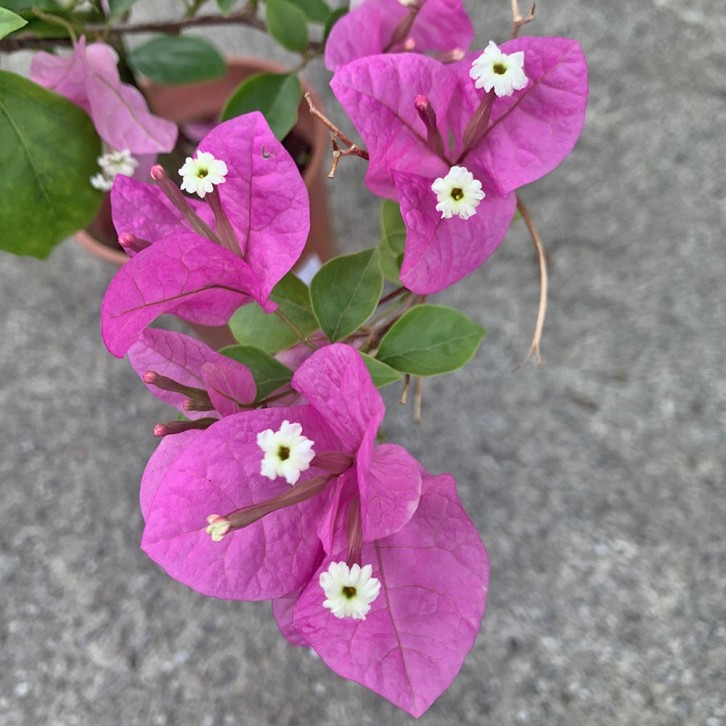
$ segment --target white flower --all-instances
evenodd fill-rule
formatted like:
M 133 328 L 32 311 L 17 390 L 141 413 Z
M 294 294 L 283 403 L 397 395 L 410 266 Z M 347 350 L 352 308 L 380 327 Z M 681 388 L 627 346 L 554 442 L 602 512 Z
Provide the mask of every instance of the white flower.
M 299 480 L 300 473 L 307 470 L 315 455 L 314 442 L 302 435 L 302 426 L 298 423 L 291 423 L 285 419 L 278 431 L 274 432 L 270 429 L 265 430 L 257 435 L 257 444 L 265 452 L 261 465 L 261 475 L 273 480 L 279 476 L 284 477 L 289 485 L 293 485 Z
M 132 176 L 138 165 L 138 160 L 131 155 L 128 149 L 122 150 L 113 150 L 96 158 L 101 171 L 90 178 L 90 182 L 93 187 L 102 191 L 108 191 L 112 188 L 114 179 L 117 175 Z
M 496 97 L 511 96 L 515 90 L 521 90 L 527 86 L 528 80 L 524 72 L 524 51 L 519 51 L 508 55 L 501 52 L 497 45 L 491 40 L 487 47 L 481 55 L 473 61 L 469 74 L 471 78 L 475 80 L 475 88 L 483 88 L 488 93 L 493 87 Z
M 113 185 L 113 179 L 109 179 L 105 177 L 103 173 L 100 172 L 90 178 L 90 183 L 92 187 L 101 191 L 110 191 Z
M 380 592 L 381 584 L 377 578 L 371 577 L 373 567 L 369 564 L 361 568 L 359 564 L 354 564 L 350 569 L 345 562 L 335 562 L 330 564 L 328 571 L 320 574 L 319 583 L 325 594 L 324 607 L 330 610 L 335 617 L 340 618 L 350 617 L 357 620 L 364 620 L 371 607 L 371 603 L 376 599 Z
M 442 212 L 442 218 L 448 219 L 455 215 L 465 220 L 476 214 L 476 208 L 485 196 L 481 184 L 465 167 L 453 166 L 445 177 L 436 179 L 431 186 L 432 191 L 437 195 L 437 201 L 436 210 Z
M 128 149 L 111 151 L 97 158 L 99 166 L 106 177 L 114 178 L 117 175 L 132 176 L 138 165 L 138 160 L 133 157 Z
M 180 189 L 197 194 L 201 198 L 213 191 L 214 185 L 224 183 L 228 168 L 224 161 L 215 159 L 210 152 L 197 152 L 196 158 L 188 157 L 178 173 L 184 178 Z

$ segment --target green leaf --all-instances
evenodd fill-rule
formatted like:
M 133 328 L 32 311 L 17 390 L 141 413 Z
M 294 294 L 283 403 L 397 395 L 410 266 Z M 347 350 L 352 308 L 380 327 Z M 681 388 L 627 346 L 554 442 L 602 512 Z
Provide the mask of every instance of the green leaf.
M 323 330 L 332 342 L 338 341 L 353 332 L 369 318 L 376 309 L 383 287 L 383 275 L 381 269 L 379 252 L 375 248 L 350 255 L 338 257 L 326 263 L 316 274 L 311 283 L 310 292 L 313 309 Z
M 82 110 L 67 100 L 17 75 L 0 70 L 0 170 L 0 246 L 11 252 L 43 258 L 49 254 L 53 246 L 75 231 L 90 223 L 100 207 L 102 194 L 90 186 L 89 178 L 98 171 L 96 159 L 101 152 L 101 143 L 89 118 Z
M 363 352 L 358 351 L 361 356 L 376 387 L 380 388 L 384 387 L 401 379 L 403 375 L 389 366 Z
M 300 341 L 300 337 L 282 320 L 274 314 L 267 315 L 256 303 L 251 303 L 238 309 L 231 318 L 229 325 L 234 336 L 241 344 L 258 346 L 271 354 L 287 348 Z M 310 296 L 307 286 L 290 272 L 276 286 L 269 297 L 278 304 L 281 312 L 306 336 L 318 330 L 318 323 L 311 309 Z
M 261 73 L 251 76 L 241 83 L 229 98 L 221 114 L 222 121 L 256 110 L 262 112 L 276 137 L 281 140 L 287 135 L 297 121 L 299 103 L 302 93 L 301 84 L 296 74 Z
M 221 12 L 227 17 L 230 13 L 237 0 L 216 0 L 218 6 Z
M 136 0 L 109 0 L 109 8 L 110 10 L 109 19 L 114 20 L 118 18 L 130 9 L 135 4 Z
M 307 18 L 302 10 L 287 0 L 266 0 L 266 18 L 269 34 L 285 48 L 289 50 L 301 52 L 307 48 L 308 41 Z
M 485 333 L 484 329 L 457 310 L 443 306 L 426 304 L 415 307 L 404 314 L 383 337 L 376 358 L 399 371 L 421 376 L 427 376 L 450 372 L 462 367 L 473 357 Z
M 217 49 L 207 41 L 195 37 L 177 36 L 159 36 L 139 46 L 128 55 L 128 61 L 132 68 L 155 82 L 168 85 L 192 83 L 222 77 L 227 69 L 224 59 Z
M 333 27 L 338 20 L 348 13 L 348 7 L 344 6 L 336 9 L 329 16 L 325 24 L 323 38 L 323 43 L 324 45 Z
M 0 7 L 18 13 L 23 10 L 34 8 L 46 11 L 63 10 L 63 6 L 55 0 L 3 0 L 0 3 Z
M 234 359 L 243 364 L 250 370 L 257 386 L 256 401 L 260 401 L 282 386 L 290 382 L 294 373 L 291 370 L 265 351 L 253 346 L 238 345 L 223 348 L 220 352 L 229 357 Z
M 379 246 L 381 257 L 382 270 L 386 279 L 396 284 L 400 284 L 400 269 L 403 258 L 406 230 L 398 203 L 386 199 L 381 206 L 380 226 L 381 230 L 381 235 Z
M 13 12 L 4 8 L 0 7 L 0 39 L 21 28 L 27 24 L 27 21 Z
M 331 14 L 331 8 L 322 0 L 289 0 L 303 11 L 309 21 L 325 24 Z

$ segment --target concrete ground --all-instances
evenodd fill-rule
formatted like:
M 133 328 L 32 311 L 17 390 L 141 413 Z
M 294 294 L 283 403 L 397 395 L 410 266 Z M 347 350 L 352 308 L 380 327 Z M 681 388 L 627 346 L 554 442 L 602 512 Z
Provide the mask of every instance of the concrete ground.
M 389 391 L 388 435 L 406 446 L 432 471 L 451 471 L 489 549 L 493 565 L 488 606 L 480 635 L 456 682 L 420 721 L 428 726 L 454 724 L 674 725 L 726 726 L 726 502 L 724 494 L 726 447 L 726 258 L 725 249 L 726 16 L 722 0 L 615 0 L 599 3 L 542 3 L 532 33 L 578 37 L 588 53 L 592 78 L 588 123 L 576 150 L 560 169 L 521 193 L 538 223 L 551 259 L 551 295 L 543 348 L 546 366 L 512 370 L 528 348 L 539 295 L 537 265 L 522 222 L 517 223 L 488 265 L 437 299 L 475 316 L 490 332 L 475 360 L 463 372 L 426 383 L 423 425 L 417 428 Z M 106 354 L 98 335 L 99 304 L 113 271 L 68 240 L 45 262 L 2 255 L 0 262 L 0 408 L 0 720 L 1 724 L 183 724 L 404 724 L 412 720 L 379 697 L 332 674 L 316 656 L 284 643 L 265 605 L 207 600 L 168 578 L 141 553 L 137 483 L 154 445 L 151 426 L 170 414 L 140 384 L 127 364 Z M 330 191 L 339 243 L 344 250 L 370 245 L 377 237 L 377 204 L 362 187 L 363 162 L 345 159 Z M 509 35 L 508 1 L 470 3 L 481 43 Z M 257 35 L 228 31 L 213 36 L 226 50 L 271 54 Z M 309 72 L 312 82 L 324 89 L 328 75 L 319 67 Z M 0 61 L 5 69 L 27 62 L 18 56 Z

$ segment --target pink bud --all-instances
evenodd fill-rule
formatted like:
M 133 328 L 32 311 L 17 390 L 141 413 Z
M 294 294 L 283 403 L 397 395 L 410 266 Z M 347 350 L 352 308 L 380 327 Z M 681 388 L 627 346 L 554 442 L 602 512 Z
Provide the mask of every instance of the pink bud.
M 422 94 L 415 97 L 414 105 L 427 130 L 427 145 L 434 153 L 443 158 L 445 154 L 443 140 L 437 126 L 437 121 L 436 114 L 428 98 Z

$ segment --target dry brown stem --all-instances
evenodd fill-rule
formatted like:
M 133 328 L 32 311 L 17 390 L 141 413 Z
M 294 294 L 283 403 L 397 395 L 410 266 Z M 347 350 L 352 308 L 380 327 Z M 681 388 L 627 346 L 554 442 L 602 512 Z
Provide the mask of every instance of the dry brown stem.
M 526 225 L 531 236 L 537 253 L 540 271 L 540 293 L 539 306 L 534 335 L 528 353 L 524 359 L 517 367 L 518 369 L 534 355 L 539 367 L 543 366 L 540 347 L 547 307 L 548 291 L 548 277 L 547 262 L 541 238 L 535 226 L 529 211 L 520 198 L 517 195 L 517 207 Z
M 518 0 L 512 0 L 512 10 L 513 22 L 512 37 L 513 39 L 517 37 L 522 26 L 523 26 L 534 20 L 536 6 L 534 2 L 532 4 L 529 12 L 526 16 L 522 16 L 519 10 L 518 4 Z
M 308 104 L 310 113 L 328 128 L 330 134 L 332 147 L 332 160 L 331 169 L 328 175 L 329 178 L 334 178 L 335 172 L 341 157 L 352 155 L 368 160 L 369 156 L 367 151 L 358 147 L 355 143 L 326 117 L 314 104 L 309 93 L 305 93 L 305 99 Z M 341 149 L 337 141 L 339 140 L 349 148 Z

